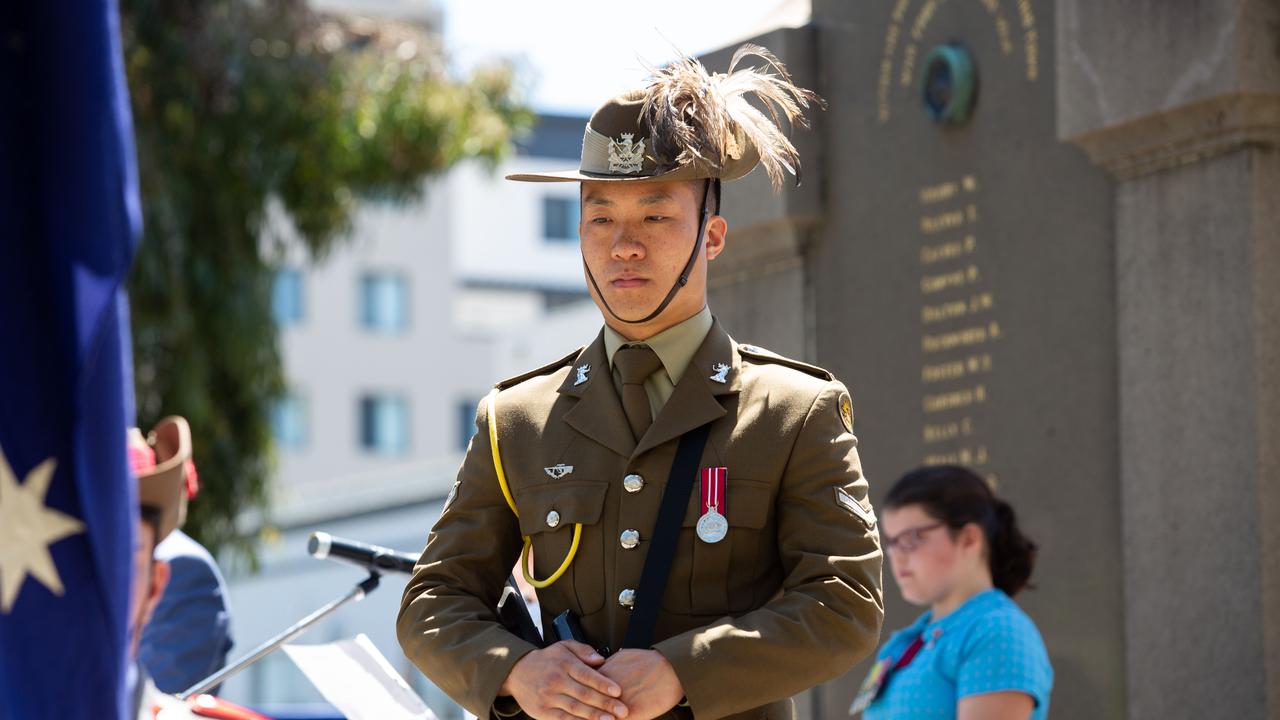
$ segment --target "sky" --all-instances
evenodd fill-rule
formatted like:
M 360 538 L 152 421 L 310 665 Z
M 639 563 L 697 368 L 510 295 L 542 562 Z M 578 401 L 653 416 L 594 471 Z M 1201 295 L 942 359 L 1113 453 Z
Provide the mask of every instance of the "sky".
M 693 56 L 751 35 L 784 0 L 648 0 L 643 3 L 624 3 L 613 0 L 546 0 L 497 2 L 493 0 L 439 0 L 444 10 L 445 46 L 460 70 L 496 56 L 515 59 L 524 66 L 523 77 L 531 82 L 531 105 L 536 111 L 588 115 L 607 98 L 641 85 L 647 76 L 642 61 L 660 65 L 676 56 L 673 47 Z

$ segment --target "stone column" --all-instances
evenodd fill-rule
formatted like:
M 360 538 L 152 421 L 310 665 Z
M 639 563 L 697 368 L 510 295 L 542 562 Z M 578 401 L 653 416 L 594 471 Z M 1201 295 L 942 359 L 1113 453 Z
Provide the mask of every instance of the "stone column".
M 1132 718 L 1280 718 L 1280 3 L 1270 0 L 1211 2 L 1207 0 L 1060 0 L 1057 5 L 1059 134 L 1083 148 L 1116 178 L 1115 221 L 1120 453 L 1128 716 Z

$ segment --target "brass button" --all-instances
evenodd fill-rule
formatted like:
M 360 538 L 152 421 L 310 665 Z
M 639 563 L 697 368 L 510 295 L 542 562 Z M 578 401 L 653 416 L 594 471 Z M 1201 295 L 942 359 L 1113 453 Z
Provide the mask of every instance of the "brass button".
M 636 593 L 634 589 L 629 588 L 622 590 L 618 597 L 618 601 L 621 606 L 628 609 L 632 609 L 634 606 Z
M 555 510 L 551 510 L 546 517 L 546 523 L 548 527 L 554 528 L 558 526 L 560 522 L 560 514 Z
M 625 529 L 620 535 L 620 543 L 623 548 L 628 550 L 633 549 L 637 546 L 640 540 L 640 533 L 634 529 Z
M 635 474 L 629 474 L 624 477 L 623 482 L 624 489 L 629 493 L 635 493 L 640 491 L 644 486 L 645 482 L 642 476 Z

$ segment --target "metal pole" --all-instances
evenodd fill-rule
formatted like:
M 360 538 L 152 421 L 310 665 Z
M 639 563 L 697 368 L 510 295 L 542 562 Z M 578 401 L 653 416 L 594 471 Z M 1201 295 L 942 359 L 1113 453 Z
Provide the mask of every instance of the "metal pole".
M 185 701 L 197 695 L 207 692 L 256 662 L 285 643 L 303 633 L 312 625 L 348 603 L 361 600 L 378 586 L 381 575 L 372 571 L 369 577 L 359 583 L 344 596 L 329 603 L 315 611 L 292 626 L 262 644 L 234 664 L 222 669 L 181 693 L 180 698 Z

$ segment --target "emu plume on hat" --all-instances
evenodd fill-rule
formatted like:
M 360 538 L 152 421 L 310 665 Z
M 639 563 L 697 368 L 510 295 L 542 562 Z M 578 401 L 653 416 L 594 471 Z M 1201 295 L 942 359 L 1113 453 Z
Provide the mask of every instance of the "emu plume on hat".
M 784 172 L 791 172 L 799 183 L 799 159 L 795 148 L 780 125 L 784 117 L 789 126 L 808 126 L 803 113 L 812 102 L 821 104 L 821 99 L 813 92 L 795 85 L 782 62 L 764 47 L 746 43 L 733 54 L 727 73 L 709 73 L 700 61 L 683 55 L 666 67 L 654 70 L 647 87 L 612 98 L 593 113 L 585 129 L 579 170 L 507 175 L 509 180 L 541 182 L 574 181 L 626 181 L 635 182 L 708 179 L 735 180 L 748 174 L 757 164 L 762 164 L 776 190 L 782 183 Z M 764 60 L 764 67 L 737 67 L 745 58 L 753 56 Z
M 130 460 L 138 480 L 139 504 L 156 507 L 160 512 L 160 523 L 156 530 L 156 544 L 185 522 L 188 496 L 187 479 L 192 452 L 190 428 L 186 420 L 178 416 L 170 416 L 160 420 L 145 439 L 138 428 L 130 428 L 128 443 Z

